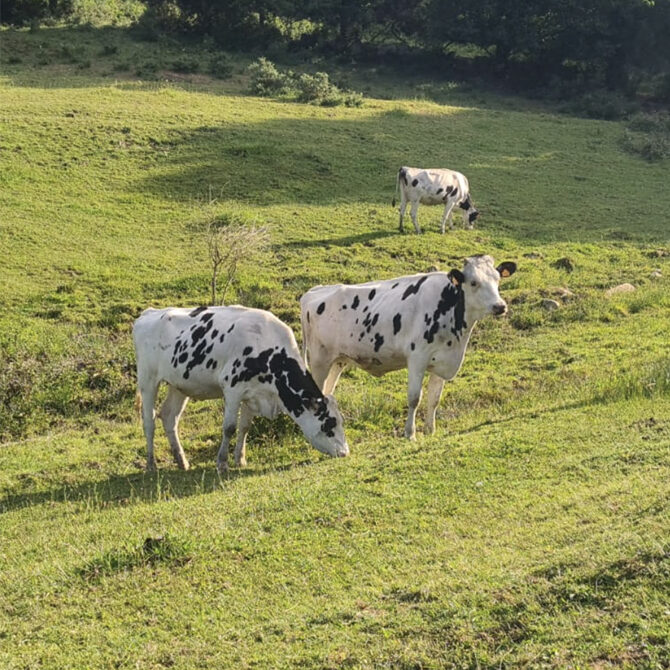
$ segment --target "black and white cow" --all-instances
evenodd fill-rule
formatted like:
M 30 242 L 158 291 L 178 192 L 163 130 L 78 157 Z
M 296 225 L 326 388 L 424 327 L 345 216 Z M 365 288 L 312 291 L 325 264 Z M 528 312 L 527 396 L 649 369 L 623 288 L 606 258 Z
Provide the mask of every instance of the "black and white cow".
M 444 210 L 441 222 L 441 233 L 444 233 L 447 219 L 453 229 L 452 210 L 456 204 L 463 210 L 463 218 L 465 225 L 472 229 L 479 214 L 471 199 L 468 180 L 463 174 L 447 169 L 423 169 L 403 166 L 399 170 L 397 175 L 396 192 L 392 203 L 395 207 L 397 193 L 400 191 L 399 224 L 400 232 L 404 230 L 403 221 L 407 203 L 411 203 L 410 215 L 417 234 L 421 232 L 417 218 L 418 204 L 433 205 L 444 205 Z
M 147 467 L 155 469 L 154 447 L 155 402 L 159 384 L 165 381 L 170 388 L 159 412 L 175 459 L 181 468 L 188 469 L 189 465 L 180 443 L 177 430 L 180 417 L 189 398 L 204 399 L 224 398 L 223 437 L 217 460 L 219 471 L 226 471 L 229 444 L 238 427 L 235 461 L 237 465 L 245 465 L 245 439 L 254 415 L 274 418 L 282 411 L 290 416 L 317 450 L 335 456 L 345 456 L 350 452 L 344 434 L 342 417 L 334 397 L 323 395 L 304 365 L 292 330 L 269 312 L 240 306 L 146 309 L 134 323 L 133 336 L 137 359 L 138 395 L 141 400 L 144 431 L 147 443 Z
M 515 273 L 516 265 L 509 261 L 495 267 L 492 257 L 486 255 L 467 258 L 463 271 L 452 269 L 449 273 L 434 272 L 356 285 L 339 285 L 315 287 L 303 295 L 300 302 L 305 357 L 315 381 L 325 393 L 332 393 L 343 370 L 353 364 L 376 376 L 404 368 L 408 369 L 408 414 L 404 436 L 414 440 L 416 410 L 421 398 L 423 378 L 426 372 L 430 373 L 427 391 L 426 433 L 434 433 L 435 415 L 445 380 L 453 379 L 461 366 L 470 335 L 477 320 L 489 314 L 499 316 L 506 313 L 507 306 L 500 296 L 498 289 L 500 278 Z

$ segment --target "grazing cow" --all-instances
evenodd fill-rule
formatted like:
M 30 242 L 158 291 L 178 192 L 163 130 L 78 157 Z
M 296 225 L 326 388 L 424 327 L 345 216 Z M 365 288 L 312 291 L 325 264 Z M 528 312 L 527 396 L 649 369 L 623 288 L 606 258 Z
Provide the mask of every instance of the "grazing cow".
M 488 314 L 504 315 L 508 307 L 497 291 L 500 278 L 509 276 L 517 270 L 515 263 L 505 262 L 495 268 L 492 257 L 485 255 L 468 258 L 462 271 L 424 273 L 393 279 L 356 285 L 317 286 L 303 295 L 300 301 L 305 360 L 309 362 L 314 381 L 327 393 L 333 392 L 342 371 L 350 365 L 356 365 L 376 376 L 404 368 L 408 369 L 408 415 L 404 436 L 414 440 L 416 410 L 421 398 L 424 374 L 429 371 L 426 433 L 434 433 L 436 411 L 445 380 L 453 379 L 461 366 L 469 338 L 476 321 Z
M 445 234 L 445 223 L 449 218 L 450 228 L 454 225 L 451 215 L 453 207 L 457 204 L 463 211 L 463 218 L 465 225 L 472 229 L 479 214 L 471 199 L 468 180 L 463 174 L 447 169 L 425 169 L 402 166 L 397 173 L 396 193 L 391 204 L 395 206 L 398 189 L 400 193 L 399 224 L 400 232 L 404 231 L 403 220 L 407 204 L 411 203 L 410 215 L 417 234 L 421 232 L 417 218 L 417 214 L 419 203 L 427 205 L 444 205 L 444 210 L 441 222 L 441 233 Z
M 292 418 L 317 450 L 335 456 L 346 456 L 349 452 L 343 429 L 343 420 L 334 398 L 322 394 L 304 365 L 292 330 L 269 312 L 240 306 L 146 309 L 134 323 L 133 334 L 137 360 L 138 395 L 142 405 L 143 425 L 147 443 L 147 467 L 152 470 L 156 466 L 153 447 L 155 414 L 154 406 L 159 384 L 165 381 L 170 388 L 159 412 L 176 462 L 183 470 L 189 467 L 178 437 L 178 422 L 189 398 L 202 399 L 224 398 L 223 438 L 216 463 L 220 472 L 226 471 L 229 443 L 239 427 L 234 459 L 238 466 L 245 465 L 245 439 L 254 415 L 274 418 L 282 411 Z

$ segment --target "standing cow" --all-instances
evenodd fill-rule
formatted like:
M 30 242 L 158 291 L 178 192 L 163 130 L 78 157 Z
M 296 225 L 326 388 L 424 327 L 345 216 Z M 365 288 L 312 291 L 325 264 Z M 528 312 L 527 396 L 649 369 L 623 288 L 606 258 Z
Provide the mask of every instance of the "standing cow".
M 343 429 L 343 421 L 334 397 L 323 395 L 304 366 L 292 330 L 269 312 L 240 306 L 148 309 L 134 322 L 133 335 L 137 359 L 138 394 L 141 399 L 144 431 L 147 443 L 147 467 L 152 470 L 156 466 L 153 447 L 155 418 L 154 406 L 159 384 L 165 381 L 170 388 L 159 412 L 176 462 L 183 470 L 189 467 L 178 437 L 178 422 L 189 398 L 202 399 L 224 398 L 223 437 L 216 464 L 220 472 L 227 470 L 228 446 L 238 427 L 235 461 L 237 465 L 245 465 L 245 439 L 254 415 L 274 418 L 281 412 L 288 414 L 298 425 L 306 437 L 317 450 L 335 456 L 346 456 L 349 452 Z
M 404 232 L 403 221 L 407 203 L 411 203 L 410 215 L 417 235 L 421 232 L 417 218 L 417 214 L 419 203 L 427 205 L 444 205 L 444 210 L 441 222 L 441 233 L 444 234 L 447 218 L 453 229 L 452 210 L 456 204 L 463 210 L 463 221 L 469 228 L 473 228 L 479 213 L 475 207 L 470 196 L 469 183 L 466 177 L 461 173 L 447 169 L 425 169 L 402 166 L 397 173 L 396 194 L 391 205 L 395 206 L 398 191 L 400 191 L 399 226 L 400 231 Z
M 499 295 L 498 286 L 501 277 L 508 277 L 516 271 L 516 264 L 505 262 L 496 267 L 490 255 L 468 257 L 462 271 L 453 268 L 449 273 L 436 272 L 356 285 L 339 285 L 315 287 L 303 295 L 300 302 L 305 358 L 309 363 L 314 380 L 326 394 L 333 391 L 343 370 L 351 365 L 356 365 L 376 376 L 404 368 L 408 368 L 408 416 L 405 428 L 405 437 L 415 439 L 415 415 L 422 393 L 422 384 L 425 373 L 429 373 L 426 433 L 434 433 L 435 415 L 445 380 L 453 379 L 461 366 L 470 335 L 477 320 L 489 314 L 499 316 L 506 313 L 507 305 Z

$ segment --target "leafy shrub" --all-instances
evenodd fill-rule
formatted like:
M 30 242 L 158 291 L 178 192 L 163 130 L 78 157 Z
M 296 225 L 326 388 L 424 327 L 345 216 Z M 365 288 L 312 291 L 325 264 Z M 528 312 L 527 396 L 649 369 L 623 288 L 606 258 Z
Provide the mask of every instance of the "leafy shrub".
M 4 24 L 16 25 L 31 24 L 31 26 L 39 27 L 39 22 L 49 17 L 60 18 L 67 16 L 71 13 L 73 4 L 72 0 L 3 0 L 0 21 Z
M 563 110 L 571 113 L 583 115 L 590 118 L 606 120 L 618 120 L 624 118 L 636 110 L 637 104 L 616 93 L 603 90 L 594 90 L 579 97 L 567 104 L 563 106 Z
M 146 61 L 139 65 L 135 72 L 138 77 L 145 78 L 155 78 L 158 72 L 159 68 L 159 64 L 154 61 Z
M 291 74 L 280 72 L 273 63 L 262 56 L 259 60 L 251 64 L 248 68 L 248 73 L 250 77 L 250 91 L 254 94 L 266 97 L 281 95 L 286 93 L 290 90 Z
M 311 102 L 322 101 L 332 96 L 338 89 L 330 81 L 327 73 L 322 72 L 318 72 L 313 75 L 305 74 L 300 75 L 296 83 L 298 94 L 298 100 L 301 102 Z
M 175 72 L 184 73 L 194 73 L 198 71 L 200 67 L 200 63 L 198 59 L 184 55 L 172 62 L 171 67 Z
M 232 76 L 233 70 L 233 66 L 228 56 L 224 53 L 219 53 L 212 57 L 209 63 L 208 70 L 209 74 L 219 79 L 226 79 Z
M 670 157 L 670 114 L 663 112 L 652 114 L 640 113 L 630 117 L 622 142 L 625 149 L 631 153 L 636 154 L 649 161 L 655 161 Z
M 351 107 L 362 106 L 363 98 L 362 94 L 352 91 L 342 90 L 331 82 L 328 74 L 324 72 L 317 72 L 313 74 L 303 74 L 297 77 L 290 71 L 282 72 L 270 61 L 261 57 L 258 61 L 249 66 L 248 71 L 251 76 L 250 89 L 252 93 L 265 96 L 273 96 L 294 94 L 299 102 L 331 106 L 345 105 Z

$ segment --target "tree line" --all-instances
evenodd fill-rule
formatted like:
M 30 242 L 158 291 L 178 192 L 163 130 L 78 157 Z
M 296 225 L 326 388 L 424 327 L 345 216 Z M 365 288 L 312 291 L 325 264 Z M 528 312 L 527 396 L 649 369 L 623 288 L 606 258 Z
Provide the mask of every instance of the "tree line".
M 656 78 L 660 98 L 670 97 L 670 0 L 146 0 L 147 10 L 143 21 L 157 31 L 209 36 L 225 49 L 261 50 L 275 44 L 298 50 L 312 50 L 356 60 L 407 58 L 430 63 L 437 68 L 460 68 L 465 64 L 480 73 L 506 78 L 521 86 L 530 87 L 560 81 L 582 89 L 594 86 L 626 91 L 637 86 L 642 78 Z M 40 15 L 67 16 L 74 0 L 2 0 L 2 22 L 17 23 Z

